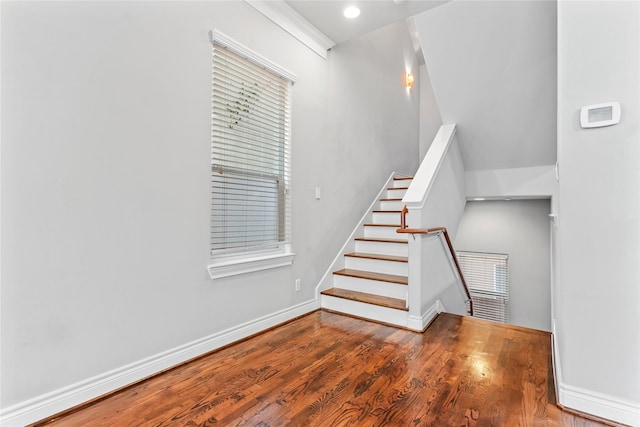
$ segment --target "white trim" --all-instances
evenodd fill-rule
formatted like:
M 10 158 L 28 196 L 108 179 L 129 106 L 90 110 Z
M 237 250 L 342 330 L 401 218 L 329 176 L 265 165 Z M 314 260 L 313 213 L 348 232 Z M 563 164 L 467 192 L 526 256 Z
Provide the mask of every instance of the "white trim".
M 211 43 L 216 43 L 230 50 L 240 56 L 245 58 L 279 76 L 288 80 L 293 83 L 296 83 L 297 76 L 292 72 L 284 68 L 233 39 L 218 30 L 209 31 L 209 35 Z
M 551 338 L 552 350 L 552 366 L 555 376 L 554 374 L 555 381 L 554 381 L 556 397 L 560 395 L 559 390 L 559 386 L 563 381 L 560 359 L 559 349 L 558 338 L 556 327 L 556 321 L 554 317 L 552 317 L 551 322 L 552 334 Z
M 305 45 L 324 59 L 327 57 L 327 50 L 333 47 L 336 43 L 319 30 L 291 7 L 282 0 L 272 0 L 268 1 L 260 0 L 245 0 L 247 4 L 253 7 L 261 13 Z
M 296 254 L 289 252 L 283 253 L 276 253 L 256 255 L 252 256 L 244 253 L 241 258 L 221 259 L 211 259 L 207 267 L 211 279 L 216 279 L 269 269 L 291 265 Z
M 636 427 L 640 427 L 640 403 L 629 401 L 604 394 L 581 388 L 564 384 L 559 350 L 558 337 L 556 327 L 556 320 L 552 317 L 552 360 L 555 376 L 555 384 L 558 403 L 567 408 L 613 421 Z
M 318 305 L 317 300 L 310 300 L 270 314 L 180 346 L 88 379 L 20 403 L 4 409 L 0 413 L 0 426 L 22 426 L 42 419 L 147 377 L 156 373 L 252 335 L 317 309 Z
M 407 319 L 407 328 L 413 330 L 421 332 L 425 330 L 425 329 L 434 318 L 440 313 L 446 311 L 443 306 L 440 300 L 438 300 L 428 308 L 422 316 L 409 315 Z
M 636 427 L 640 426 L 640 403 L 629 401 L 589 390 L 577 387 L 566 385 L 561 383 L 558 387 L 559 391 L 559 403 L 568 408 L 613 421 Z

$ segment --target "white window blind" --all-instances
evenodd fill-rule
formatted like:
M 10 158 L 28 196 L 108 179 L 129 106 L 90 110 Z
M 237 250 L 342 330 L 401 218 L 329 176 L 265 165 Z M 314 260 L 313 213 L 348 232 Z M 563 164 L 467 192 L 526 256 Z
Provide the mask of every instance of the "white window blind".
M 508 254 L 498 254 L 458 251 L 457 255 L 468 287 L 472 298 L 474 310 L 474 317 L 476 317 L 503 323 L 509 323 L 509 288 L 508 265 Z
M 292 82 L 275 73 L 269 68 L 232 51 L 214 41 L 213 48 L 212 141 L 212 183 L 211 255 L 275 249 L 290 242 L 291 205 L 290 198 L 290 150 L 291 128 L 290 89 Z

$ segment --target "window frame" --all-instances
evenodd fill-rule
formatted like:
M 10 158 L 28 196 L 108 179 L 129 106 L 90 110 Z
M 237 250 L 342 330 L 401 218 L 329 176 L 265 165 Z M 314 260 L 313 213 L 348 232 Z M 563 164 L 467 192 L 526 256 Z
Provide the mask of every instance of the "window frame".
M 286 242 L 279 242 L 272 248 L 246 251 L 240 252 L 216 253 L 210 245 L 209 261 L 207 267 L 211 280 L 291 265 L 295 255 L 292 250 L 291 238 Z M 289 81 L 290 85 L 288 93 L 290 109 L 291 107 L 292 87 L 297 79 L 294 74 L 220 32 L 215 30 L 209 33 L 211 43 L 213 48 L 214 43 L 258 65 L 268 71 Z M 286 190 L 291 198 L 291 178 L 289 169 L 289 181 L 286 186 Z M 286 215 L 284 220 L 288 222 L 288 226 L 291 230 L 291 217 Z M 289 156 L 291 153 L 291 146 L 289 146 Z M 210 174 L 215 173 L 211 167 Z

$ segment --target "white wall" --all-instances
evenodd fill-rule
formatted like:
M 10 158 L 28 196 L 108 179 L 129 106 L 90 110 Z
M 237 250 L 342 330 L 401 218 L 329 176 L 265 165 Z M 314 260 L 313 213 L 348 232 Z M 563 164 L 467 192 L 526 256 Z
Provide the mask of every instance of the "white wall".
M 244 2 L 2 2 L 2 77 L 1 236 L 1 408 L 6 409 L 72 387 L 175 348 L 314 299 L 314 288 L 339 247 L 392 170 L 412 172 L 417 168 L 418 143 L 417 98 L 403 89 L 404 51 L 412 45 L 404 25 L 384 29 L 343 46 L 336 46 L 326 62 Z M 215 281 L 208 279 L 209 212 L 211 49 L 207 34 L 210 29 L 219 30 L 298 75 L 293 104 L 293 248 L 297 255 L 292 266 Z M 323 187 L 323 200 L 314 199 L 314 186 Z M 294 293 L 294 278 L 302 278 L 302 291 Z
M 640 83 L 640 4 L 636 2 L 612 1 L 583 2 L 563 1 L 558 3 L 558 152 L 560 176 L 559 244 L 560 294 L 554 311 L 562 375 L 559 381 L 559 395 L 561 404 L 633 425 L 640 425 L 640 203 Z M 623 117 L 618 125 L 606 128 L 580 129 L 579 110 L 583 106 L 607 101 L 620 101 Z
M 467 202 L 460 224 L 455 242 L 455 250 L 479 252 L 501 253 L 509 255 L 510 323 L 516 325 L 547 331 L 551 331 L 550 279 L 550 223 L 548 215 L 550 211 L 550 200 L 473 201 Z
M 318 142 L 308 147 L 308 153 L 313 162 L 303 172 L 312 177 L 305 192 L 312 198 L 316 184 L 322 188 L 322 199 L 309 201 L 310 216 L 303 217 L 301 224 L 326 246 L 332 248 L 322 265 L 325 269 L 338 253 L 343 244 L 392 172 L 412 174 L 418 169 L 418 133 L 419 93 L 405 90 L 403 78 L 409 57 L 416 61 L 412 43 L 406 24 L 402 21 L 377 30 L 334 47 L 328 52 L 329 80 L 327 87 L 327 115 L 323 134 L 318 135 Z M 316 253 L 318 245 L 310 242 L 309 251 Z
M 555 165 L 532 167 L 490 170 L 470 171 L 465 171 L 465 187 L 467 198 L 483 197 L 488 198 L 512 198 L 516 197 L 533 198 L 556 198 L 558 194 L 558 185 Z
M 444 124 L 456 123 L 466 170 L 479 170 L 527 167 L 554 164 L 556 159 L 556 7 L 553 1 L 520 0 L 516 1 L 456 0 L 428 10 L 414 18 L 435 95 Z
M 428 71 L 426 65 L 422 64 L 419 68 L 420 111 L 419 146 L 420 151 L 419 156 L 420 160 L 424 158 L 430 146 L 442 123 L 440 112 L 436 101 Z

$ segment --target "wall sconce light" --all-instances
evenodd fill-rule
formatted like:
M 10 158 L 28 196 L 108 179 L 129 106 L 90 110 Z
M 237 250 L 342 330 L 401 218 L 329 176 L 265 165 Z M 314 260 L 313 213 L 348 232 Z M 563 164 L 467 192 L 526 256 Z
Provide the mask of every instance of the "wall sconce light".
M 408 72 L 405 75 L 405 84 L 407 88 L 412 88 L 414 84 L 414 77 L 412 73 Z

